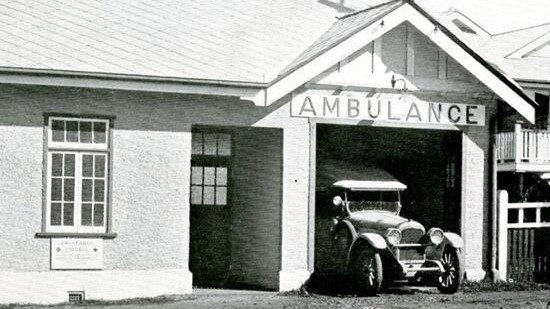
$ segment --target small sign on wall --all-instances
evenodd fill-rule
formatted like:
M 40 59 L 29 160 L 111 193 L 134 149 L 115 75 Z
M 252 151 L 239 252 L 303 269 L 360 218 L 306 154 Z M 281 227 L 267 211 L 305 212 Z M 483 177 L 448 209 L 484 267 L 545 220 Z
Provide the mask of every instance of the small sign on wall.
M 71 238 L 51 238 L 51 270 L 92 270 L 103 269 L 103 239 Z

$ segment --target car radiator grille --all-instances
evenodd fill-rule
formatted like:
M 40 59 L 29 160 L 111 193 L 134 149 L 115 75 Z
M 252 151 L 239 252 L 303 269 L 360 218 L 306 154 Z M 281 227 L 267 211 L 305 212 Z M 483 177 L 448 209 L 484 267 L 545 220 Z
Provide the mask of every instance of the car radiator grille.
M 424 260 L 424 256 L 422 252 L 422 249 L 418 250 L 420 249 L 416 247 L 414 248 L 399 248 L 399 259 L 400 261 L 409 260 Z
M 401 231 L 402 236 L 401 243 L 404 244 L 415 244 L 419 243 L 420 239 L 424 235 L 424 231 L 420 229 L 412 228 L 408 228 L 410 229 L 405 229 Z

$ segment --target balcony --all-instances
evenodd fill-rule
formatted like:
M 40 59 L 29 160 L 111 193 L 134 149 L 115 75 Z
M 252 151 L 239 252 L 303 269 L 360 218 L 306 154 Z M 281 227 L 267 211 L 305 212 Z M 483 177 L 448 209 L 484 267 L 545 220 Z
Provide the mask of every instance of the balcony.
M 513 132 L 504 132 L 496 134 L 496 151 L 497 167 L 498 171 L 523 172 L 546 173 L 550 172 L 550 130 L 540 130 L 526 129 L 522 128 L 520 124 L 516 124 Z

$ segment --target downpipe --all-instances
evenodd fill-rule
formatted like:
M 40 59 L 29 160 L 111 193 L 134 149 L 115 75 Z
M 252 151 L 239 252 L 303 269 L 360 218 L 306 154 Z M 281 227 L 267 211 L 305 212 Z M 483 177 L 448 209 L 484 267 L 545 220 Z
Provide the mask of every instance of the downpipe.
M 500 281 L 499 273 L 496 267 L 497 265 L 497 251 L 498 241 L 497 237 L 498 229 L 498 214 L 497 191 L 497 169 L 496 146 L 496 140 L 498 113 L 491 115 L 489 122 L 490 140 L 490 172 L 491 176 L 490 180 L 491 190 L 491 228 L 490 265 L 491 279 L 494 283 Z

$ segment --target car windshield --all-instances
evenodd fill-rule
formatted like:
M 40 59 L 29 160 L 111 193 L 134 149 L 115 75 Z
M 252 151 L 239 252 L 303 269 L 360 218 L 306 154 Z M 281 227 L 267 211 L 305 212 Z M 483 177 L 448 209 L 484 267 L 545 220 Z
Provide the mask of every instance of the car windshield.
M 395 191 L 347 191 L 346 194 L 349 210 L 353 212 L 365 210 L 379 210 L 388 211 L 393 213 L 397 212 L 399 205 L 399 193 Z

